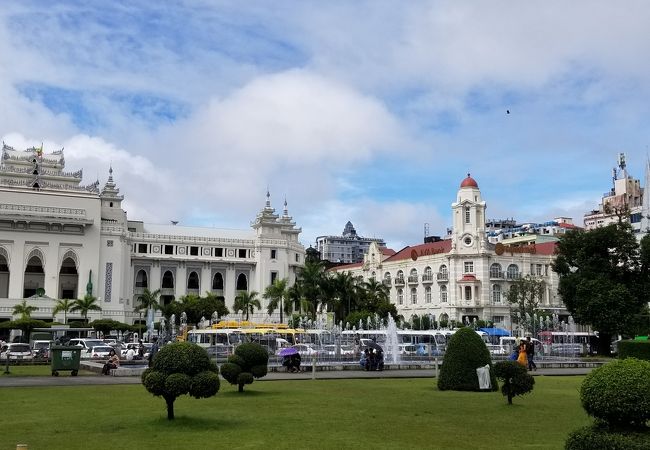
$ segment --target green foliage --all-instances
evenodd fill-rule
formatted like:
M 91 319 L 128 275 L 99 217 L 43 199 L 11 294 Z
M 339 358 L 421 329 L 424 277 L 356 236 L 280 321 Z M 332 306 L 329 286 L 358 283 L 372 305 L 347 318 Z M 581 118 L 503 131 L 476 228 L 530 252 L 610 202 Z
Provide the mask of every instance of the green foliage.
M 201 297 L 192 294 L 183 296 L 177 301 L 173 301 L 166 305 L 160 305 L 159 308 L 165 318 L 169 321 L 172 314 L 176 315 L 178 321 L 182 312 L 186 312 L 188 324 L 196 324 L 200 321 L 202 317 L 206 318 L 210 318 L 215 311 L 220 317 L 228 315 L 229 311 L 225 304 L 224 297 L 215 295 L 207 291 L 205 296 Z
M 636 358 L 642 360 L 650 361 L 650 341 L 625 340 L 618 342 L 618 359 L 632 358 Z
M 512 405 L 512 399 L 514 396 L 523 395 L 532 391 L 535 383 L 534 378 L 527 373 L 527 368 L 514 361 L 500 361 L 494 365 L 495 376 L 503 382 L 501 390 L 503 395 L 508 398 L 508 403 Z
M 526 314 L 532 317 L 537 311 L 539 303 L 543 296 L 545 285 L 543 281 L 529 275 L 516 280 L 511 284 L 506 296 L 507 301 L 514 306 L 513 311 L 519 313 L 518 317 L 525 318 Z M 532 331 L 531 324 L 520 324 L 528 331 Z
M 29 338 L 31 331 L 35 328 L 45 328 L 50 327 L 50 323 L 35 319 L 28 318 L 24 319 L 22 318 L 12 321 L 0 322 L 0 328 L 5 329 L 18 329 L 22 331 L 21 342 L 29 342 Z
M 650 448 L 650 433 L 646 432 L 622 431 L 617 432 L 609 430 L 596 426 L 588 426 L 572 432 L 567 439 L 565 446 L 565 450 L 646 450 Z
M 149 392 L 156 396 L 163 396 L 167 403 L 169 420 L 174 419 L 173 408 L 174 401 L 178 396 L 190 393 L 194 398 L 205 398 L 215 395 L 219 389 L 219 381 L 217 368 L 209 357 L 204 349 L 195 344 L 184 342 L 177 342 L 162 347 L 158 352 L 153 360 L 151 369 L 146 369 L 142 376 L 142 383 Z
M 221 374 L 230 384 L 239 386 L 239 391 L 242 392 L 244 384 L 251 384 L 254 378 L 260 378 L 266 375 L 268 370 L 268 353 L 266 349 L 257 343 L 244 343 L 235 348 L 235 354 L 230 356 L 227 363 L 223 364 L 221 368 Z M 246 379 L 246 383 L 241 381 Z
M 614 427 L 645 427 L 646 422 L 650 419 L 650 362 L 629 358 L 622 360 L 615 360 L 596 369 L 586 376 L 581 388 L 580 396 L 582 404 L 588 414 Z
M 443 390 L 480 391 L 476 369 L 490 364 L 490 371 L 492 390 L 498 390 L 498 385 L 492 367 L 490 354 L 484 342 L 476 332 L 469 328 L 463 327 L 454 334 L 448 343 L 438 381 L 438 389 Z
M 114 330 L 122 331 L 130 328 L 131 327 L 127 324 L 110 319 L 100 319 L 94 321 L 89 324 L 92 328 L 101 333 L 105 335 Z
M 71 312 L 79 311 L 86 321 L 89 311 L 101 311 L 101 307 L 97 303 L 97 298 L 91 295 L 86 294 L 82 299 L 78 299 L 74 301 L 70 310 Z
M 281 279 L 277 278 L 271 285 L 267 286 L 263 295 L 264 298 L 269 300 L 267 311 L 269 315 L 272 315 L 276 309 L 280 309 L 280 322 L 283 323 L 284 313 L 290 312 L 291 305 L 288 299 L 289 294 L 288 285 L 288 278 Z
M 647 292 L 650 285 L 650 266 L 647 262 L 650 257 L 650 248 L 648 239 L 644 238 L 640 247 L 628 224 L 618 223 L 588 231 L 571 231 L 562 236 L 558 243 L 556 259 L 552 269 L 560 275 L 558 291 L 567 308 L 578 323 L 589 325 L 600 332 L 602 344 L 599 349 L 600 354 L 609 353 L 609 339 L 612 335 L 624 334 L 635 325 L 634 318 L 643 312 L 647 301 Z
M 21 320 L 27 320 L 31 318 L 31 313 L 39 309 L 35 306 L 27 305 L 26 299 L 23 299 L 20 303 L 14 306 L 12 314 L 15 315 L 20 315 Z
M 249 292 L 240 292 L 237 296 L 233 305 L 233 309 L 235 313 L 241 311 L 247 321 L 249 320 L 249 314 L 253 314 L 255 310 L 261 309 L 261 303 L 257 297 L 259 292 L 253 291 Z

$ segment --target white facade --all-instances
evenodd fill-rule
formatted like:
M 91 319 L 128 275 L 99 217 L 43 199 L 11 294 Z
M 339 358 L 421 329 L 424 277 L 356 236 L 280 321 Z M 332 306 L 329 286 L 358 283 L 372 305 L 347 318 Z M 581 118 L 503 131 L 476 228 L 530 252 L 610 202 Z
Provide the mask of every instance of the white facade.
M 296 270 L 304 264 L 305 249 L 299 242 L 300 231 L 285 208 L 280 217 L 271 206 L 268 192 L 266 204 L 246 231 L 148 224 L 129 220 L 120 205 L 123 199 L 113 180 L 112 168 L 107 182 L 100 193 L 98 183 L 81 187 L 82 172 L 65 173 L 63 150 L 47 155 L 35 147 L 21 152 L 3 144 L 2 160 L 0 167 L 0 320 L 10 320 L 14 306 L 27 297 L 28 304 L 38 307 L 31 317 L 51 320 L 55 298 L 82 298 L 87 292 L 98 298 L 102 312 L 89 314 L 90 319 L 107 318 L 131 323 L 141 317 L 133 310 L 144 288 L 161 289 L 161 300 L 168 302 L 187 294 L 203 295 L 208 292 L 223 296 L 230 311 L 238 291 L 258 291 L 261 295 L 274 278 L 288 278 L 290 286 L 295 282 Z M 80 316 L 68 313 L 68 320 Z M 55 319 L 64 320 L 62 314 Z
M 551 269 L 555 246 L 553 242 L 520 246 L 511 246 L 500 243 L 495 245 L 488 242 L 485 221 L 486 204 L 483 200 L 477 182 L 468 176 L 461 185 L 455 202 L 451 204 L 453 221 L 450 239 L 407 247 L 388 257 L 383 256 L 380 248 L 375 245 L 371 246 L 362 264 L 343 266 L 332 269 L 338 271 L 347 271 L 366 280 L 373 278 L 383 281 L 390 290 L 390 301 L 396 305 L 398 313 L 408 320 L 413 316 L 431 316 L 437 320 L 450 320 L 463 321 L 476 319 L 492 321 L 497 325 L 511 327 L 510 314 L 511 308 L 506 299 L 506 294 L 513 281 L 529 274 L 543 281 L 545 286 L 544 294 L 538 308 L 553 311 L 562 315 L 567 314 L 557 293 L 558 277 Z

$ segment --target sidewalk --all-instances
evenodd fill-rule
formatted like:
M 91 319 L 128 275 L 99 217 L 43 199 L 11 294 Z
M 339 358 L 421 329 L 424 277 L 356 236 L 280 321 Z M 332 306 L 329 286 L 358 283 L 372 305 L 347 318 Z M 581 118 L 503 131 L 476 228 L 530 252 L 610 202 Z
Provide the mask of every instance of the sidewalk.
M 0 388 L 15 387 L 77 386 L 92 385 L 132 385 L 141 383 L 140 377 L 118 377 L 97 375 L 93 376 L 61 376 L 57 377 L 49 376 L 27 376 L 23 377 L 5 376 L 0 375 Z M 317 371 L 314 379 L 354 379 L 419 378 L 434 378 L 436 372 L 432 369 L 414 369 L 410 370 L 361 371 L 346 370 L 342 371 Z M 590 372 L 592 368 L 569 368 L 565 369 L 541 369 L 530 373 L 534 376 L 563 376 L 584 375 Z M 313 380 L 312 371 L 299 373 L 271 372 L 265 377 L 256 381 L 297 380 Z

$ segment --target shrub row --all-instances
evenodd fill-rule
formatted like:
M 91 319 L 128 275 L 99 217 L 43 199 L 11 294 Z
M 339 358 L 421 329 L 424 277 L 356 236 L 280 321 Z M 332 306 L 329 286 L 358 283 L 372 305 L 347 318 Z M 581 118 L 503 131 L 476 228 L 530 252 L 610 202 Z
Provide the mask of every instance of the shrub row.
M 615 432 L 596 426 L 589 426 L 576 430 L 570 434 L 565 445 L 565 450 L 592 450 L 596 449 L 607 450 L 646 450 L 650 448 L 650 434 L 646 432 L 639 432 L 621 431 Z
M 623 340 L 618 343 L 618 358 L 623 359 L 632 357 L 638 359 L 650 361 L 650 341 Z

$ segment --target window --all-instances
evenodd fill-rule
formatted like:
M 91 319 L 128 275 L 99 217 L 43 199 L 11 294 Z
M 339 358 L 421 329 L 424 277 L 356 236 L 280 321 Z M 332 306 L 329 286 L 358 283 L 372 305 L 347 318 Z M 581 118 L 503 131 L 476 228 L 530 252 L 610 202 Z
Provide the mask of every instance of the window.
M 446 303 L 447 301 L 447 286 L 443 285 L 440 289 L 440 302 L 442 303 Z
M 272 285 L 278 277 L 278 272 L 276 271 L 272 271 L 270 275 L 270 281 Z
M 277 250 L 275 249 L 271 249 L 271 259 L 276 259 L 277 257 Z
M 428 285 L 425 289 L 425 303 L 430 303 L 432 302 L 432 298 L 431 287 L 429 286 Z
M 536 275 L 541 276 L 543 272 L 542 273 L 543 267 L 543 265 L 541 264 L 537 264 L 536 267 Z
M 107 247 L 113 247 L 114 241 L 112 240 L 107 240 Z
M 507 278 L 510 279 L 515 279 L 519 278 L 519 269 L 517 265 L 515 264 L 510 264 L 507 269 Z
M 470 212 L 470 208 L 468 207 L 464 207 L 465 222 L 466 224 L 470 224 L 471 218 Z
M 199 277 L 197 273 L 198 272 L 191 271 L 188 277 L 187 288 L 188 289 L 198 290 L 200 288 Z
M 295 262 L 298 263 L 300 262 L 300 256 L 297 252 L 295 255 Z
M 147 244 L 138 244 L 138 248 L 137 252 L 140 253 L 147 253 Z
M 501 265 L 497 263 L 493 263 L 490 268 L 490 278 L 501 278 L 503 277 L 502 273 L 502 269 Z
M 411 291 L 411 304 L 413 304 L 413 305 L 417 304 L 417 292 L 416 288 L 412 288 Z
M 135 287 L 138 288 L 147 288 L 148 286 L 148 280 L 147 273 L 143 270 L 139 270 L 136 275 L 135 283 Z
M 399 305 L 403 305 L 403 291 L 402 289 L 398 289 L 397 293 L 398 303 Z
M 474 273 L 474 269 L 473 262 L 469 261 L 465 261 L 467 262 L 464 262 L 464 273 Z
M 172 255 L 174 250 L 174 249 L 173 245 L 165 245 L 164 248 L 164 254 L 168 255 Z
M 212 289 L 215 290 L 223 290 L 224 286 L 223 277 L 221 273 L 218 272 L 214 274 L 212 282 Z
M 247 252 L 247 250 L 245 249 L 239 249 L 238 252 L 238 257 L 241 258 L 246 258 Z
M 501 286 L 495 283 L 492 287 L 492 302 L 497 304 L 501 303 Z
M 471 301 L 472 299 L 472 287 L 470 286 L 465 286 L 464 290 L 465 292 L 465 300 L 467 301 Z
M 193 256 L 198 256 L 199 254 L 199 247 L 197 246 L 190 246 L 190 255 Z
M 223 248 L 215 248 L 215 257 L 223 257 Z

